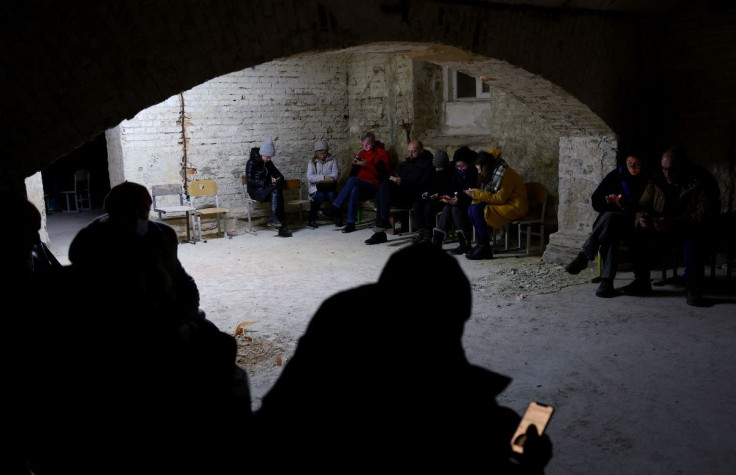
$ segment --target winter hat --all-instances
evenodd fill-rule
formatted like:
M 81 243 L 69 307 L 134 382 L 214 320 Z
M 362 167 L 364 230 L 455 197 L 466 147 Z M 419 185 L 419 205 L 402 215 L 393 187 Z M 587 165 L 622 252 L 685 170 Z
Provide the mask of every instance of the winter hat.
M 275 156 L 276 153 L 274 144 L 272 140 L 270 139 L 266 139 L 262 144 L 260 148 L 260 152 L 261 156 L 266 156 L 271 157 Z
M 447 167 L 449 163 L 449 158 L 447 154 L 444 150 L 440 150 L 435 154 L 433 158 L 432 163 L 435 168 Z
M 493 156 L 495 160 L 498 160 L 500 158 L 501 154 L 502 153 L 500 149 L 494 148 L 490 148 L 484 151 L 487 151 L 485 152 Z
M 314 142 L 314 151 L 324 150 L 328 150 L 328 143 L 322 140 L 318 140 Z

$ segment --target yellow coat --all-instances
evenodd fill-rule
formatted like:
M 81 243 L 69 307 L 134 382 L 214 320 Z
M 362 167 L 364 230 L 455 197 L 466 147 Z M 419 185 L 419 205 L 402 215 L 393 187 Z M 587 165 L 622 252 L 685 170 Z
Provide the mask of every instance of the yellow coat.
M 497 229 L 508 223 L 525 216 L 528 210 L 528 201 L 525 184 L 521 177 L 511 168 L 507 168 L 504 175 L 500 189 L 495 193 L 478 189 L 474 191 L 472 204 L 486 203 L 487 205 L 484 210 L 484 216 L 486 221 L 492 228 Z

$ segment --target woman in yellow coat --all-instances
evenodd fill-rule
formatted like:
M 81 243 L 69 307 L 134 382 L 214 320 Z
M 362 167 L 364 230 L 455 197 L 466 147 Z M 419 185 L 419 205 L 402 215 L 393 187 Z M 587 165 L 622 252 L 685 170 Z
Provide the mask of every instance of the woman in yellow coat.
M 475 163 L 479 173 L 478 179 L 479 183 L 478 188 L 470 188 L 464 192 L 473 199 L 468 212 L 476 232 L 477 240 L 477 246 L 467 253 L 466 257 L 471 260 L 492 259 L 493 255 L 487 225 L 495 230 L 525 215 L 528 209 L 528 201 L 525 184 L 521 177 L 501 158 L 501 151 L 497 149 L 490 149 L 478 153 L 479 160 Z

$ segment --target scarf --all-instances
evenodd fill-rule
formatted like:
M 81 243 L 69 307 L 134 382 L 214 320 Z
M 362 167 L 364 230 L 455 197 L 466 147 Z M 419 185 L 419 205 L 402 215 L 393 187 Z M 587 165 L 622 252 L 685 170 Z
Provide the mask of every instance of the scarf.
M 500 189 L 505 172 L 508 168 L 508 164 L 502 159 L 497 159 L 497 165 L 493 172 L 491 180 L 490 189 L 491 193 L 496 193 Z

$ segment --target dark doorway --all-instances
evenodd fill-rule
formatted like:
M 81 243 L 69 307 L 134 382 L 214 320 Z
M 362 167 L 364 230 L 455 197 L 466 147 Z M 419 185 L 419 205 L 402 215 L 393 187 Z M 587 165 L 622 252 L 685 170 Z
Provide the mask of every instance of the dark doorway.
M 65 190 L 70 190 L 74 188 L 74 175 L 77 170 L 84 169 L 89 171 L 91 195 L 91 205 L 92 209 L 102 208 L 104 198 L 110 190 L 110 186 L 108 170 L 108 158 L 104 131 L 92 140 L 84 144 L 68 154 L 54 161 L 42 170 L 43 185 L 46 196 L 47 213 L 52 213 L 64 211 L 76 211 L 73 204 L 68 208 L 65 198 L 61 192 Z

